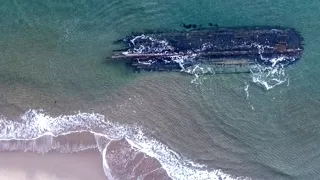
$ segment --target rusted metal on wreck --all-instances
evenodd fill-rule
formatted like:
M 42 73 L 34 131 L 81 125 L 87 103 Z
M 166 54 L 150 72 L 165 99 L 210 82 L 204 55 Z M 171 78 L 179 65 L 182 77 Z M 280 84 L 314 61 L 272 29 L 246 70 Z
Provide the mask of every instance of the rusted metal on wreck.
M 136 34 L 127 37 L 120 42 L 126 43 L 126 48 L 114 51 L 112 58 L 118 59 L 119 58 L 131 59 L 130 65 L 137 70 L 159 70 L 157 71 L 174 70 L 178 71 L 200 64 L 208 64 L 218 68 L 239 67 L 244 67 L 257 64 L 265 66 L 274 66 L 278 65 L 285 66 L 297 61 L 301 56 L 303 49 L 302 43 L 303 39 L 298 31 L 292 28 L 288 28 L 267 26 L 260 26 L 256 27 L 212 28 L 195 29 L 187 31 L 153 32 Z

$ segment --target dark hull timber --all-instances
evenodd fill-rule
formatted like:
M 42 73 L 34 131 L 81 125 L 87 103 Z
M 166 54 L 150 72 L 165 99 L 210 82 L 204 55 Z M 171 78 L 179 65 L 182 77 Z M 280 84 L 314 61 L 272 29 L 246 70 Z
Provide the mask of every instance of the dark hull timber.
M 244 27 L 224 28 L 198 29 L 187 31 L 160 32 L 135 34 L 122 40 L 127 46 L 125 49 L 115 50 L 112 58 L 121 58 L 132 59 L 129 65 L 135 68 L 135 70 L 179 71 L 200 64 L 210 65 L 219 69 L 231 67 L 247 67 L 258 64 L 265 66 L 274 66 L 278 65 L 285 66 L 297 61 L 301 56 L 303 50 L 302 43 L 303 39 L 299 33 L 294 29 L 290 28 L 263 26 L 256 27 Z

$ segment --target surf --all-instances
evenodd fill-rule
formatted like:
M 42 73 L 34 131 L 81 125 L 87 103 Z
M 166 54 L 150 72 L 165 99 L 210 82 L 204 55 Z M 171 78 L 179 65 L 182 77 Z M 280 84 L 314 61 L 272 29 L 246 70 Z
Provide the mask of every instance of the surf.
M 148 136 L 144 133 L 143 128 L 136 125 L 126 125 L 111 121 L 103 115 L 96 113 L 85 113 L 81 112 L 71 115 L 62 115 L 53 117 L 41 110 L 36 110 L 30 109 L 21 116 L 19 121 L 13 121 L 4 117 L 0 119 L 0 146 L 1 150 L 12 151 L 29 151 L 46 154 L 50 151 L 57 151 L 63 153 L 73 153 L 90 149 L 97 149 L 101 154 L 102 162 L 105 174 L 108 179 L 120 179 L 160 177 L 163 179 L 177 179 L 181 180 L 190 179 L 198 180 L 227 179 L 251 179 L 247 177 L 235 177 L 220 170 L 209 170 L 205 165 L 196 163 L 174 151 L 165 145 L 153 138 Z M 121 167 L 132 167 L 121 171 L 126 171 L 125 176 L 120 177 L 119 169 Z

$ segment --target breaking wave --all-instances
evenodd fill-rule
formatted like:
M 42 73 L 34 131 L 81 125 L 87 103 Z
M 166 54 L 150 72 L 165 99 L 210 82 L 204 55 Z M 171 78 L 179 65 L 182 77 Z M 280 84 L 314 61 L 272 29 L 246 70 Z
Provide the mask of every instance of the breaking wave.
M 52 117 L 48 115 L 41 110 L 30 110 L 21 116 L 21 121 L 14 121 L 4 118 L 0 119 L 0 147 L 2 150 L 19 151 L 31 151 L 41 153 L 45 153 L 54 150 L 64 153 L 68 153 L 81 151 L 89 149 L 97 149 L 101 152 L 104 171 L 108 179 L 149 179 L 155 177 L 158 179 L 177 179 L 182 180 L 186 179 L 191 180 L 238 179 L 250 179 L 241 177 L 236 178 L 224 173 L 220 170 L 214 170 L 210 171 L 205 165 L 197 164 L 178 154 L 165 145 L 152 138 L 146 136 L 143 132 L 142 128 L 135 125 L 122 125 L 118 123 L 110 121 L 101 114 L 91 113 L 81 113 L 70 115 L 63 115 L 56 117 Z

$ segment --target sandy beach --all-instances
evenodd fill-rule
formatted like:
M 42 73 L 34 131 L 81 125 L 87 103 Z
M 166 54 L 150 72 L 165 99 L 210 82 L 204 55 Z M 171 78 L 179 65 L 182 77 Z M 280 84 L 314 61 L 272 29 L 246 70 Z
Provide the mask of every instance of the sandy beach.
M 192 0 L 188 1 L 128 0 L 111 1 L 99 0 L 64 1 L 24 0 L 4 1 L 0 3 L 0 147 L 0 180 L 169 180 L 209 180 L 216 179 L 301 180 L 320 179 L 320 50 L 320 10 L 320 1 L 274 1 L 270 0 L 260 1 L 241 0 L 233 1 Z M 296 29 L 304 39 L 303 53 L 300 60 L 287 66 L 262 67 L 258 65 L 248 73 L 206 74 L 214 63 L 200 58 L 192 69 L 181 72 L 148 72 L 134 73 L 127 60 L 115 60 L 111 58 L 113 52 L 125 51 L 126 43 L 118 43 L 137 35 L 153 44 L 152 48 L 164 54 L 182 39 L 175 35 L 171 38 L 177 37 L 172 44 L 168 43 L 169 37 L 150 36 L 151 33 L 182 32 L 192 39 L 189 32 L 203 28 L 214 31 L 220 28 L 240 28 L 249 27 L 276 26 Z M 221 39 L 221 43 L 228 43 L 229 49 L 258 46 L 253 56 L 276 64 L 285 59 L 286 54 L 280 56 L 264 55 L 270 44 L 267 36 L 256 36 L 261 44 L 253 43 L 244 31 L 235 35 L 226 32 L 226 39 Z M 196 52 L 211 46 L 210 42 L 201 37 L 198 47 L 186 52 L 191 59 Z M 268 31 L 273 37 L 271 41 L 279 41 L 282 50 L 289 37 L 277 34 L 276 28 Z M 177 53 L 176 60 L 180 66 L 189 67 L 187 60 Z M 243 38 L 244 44 L 226 42 L 234 37 Z M 151 50 L 142 44 L 134 52 Z M 183 24 L 197 25 L 197 29 L 185 29 Z
M 0 152 L 0 179 L 3 180 L 86 180 L 90 179 L 99 180 L 105 180 L 106 178 L 103 172 L 101 157 L 99 153 L 91 150 L 92 151 L 88 151 L 70 154 L 63 154 L 55 152 L 51 152 L 47 154 L 43 155 L 35 153 L 27 152 Z

